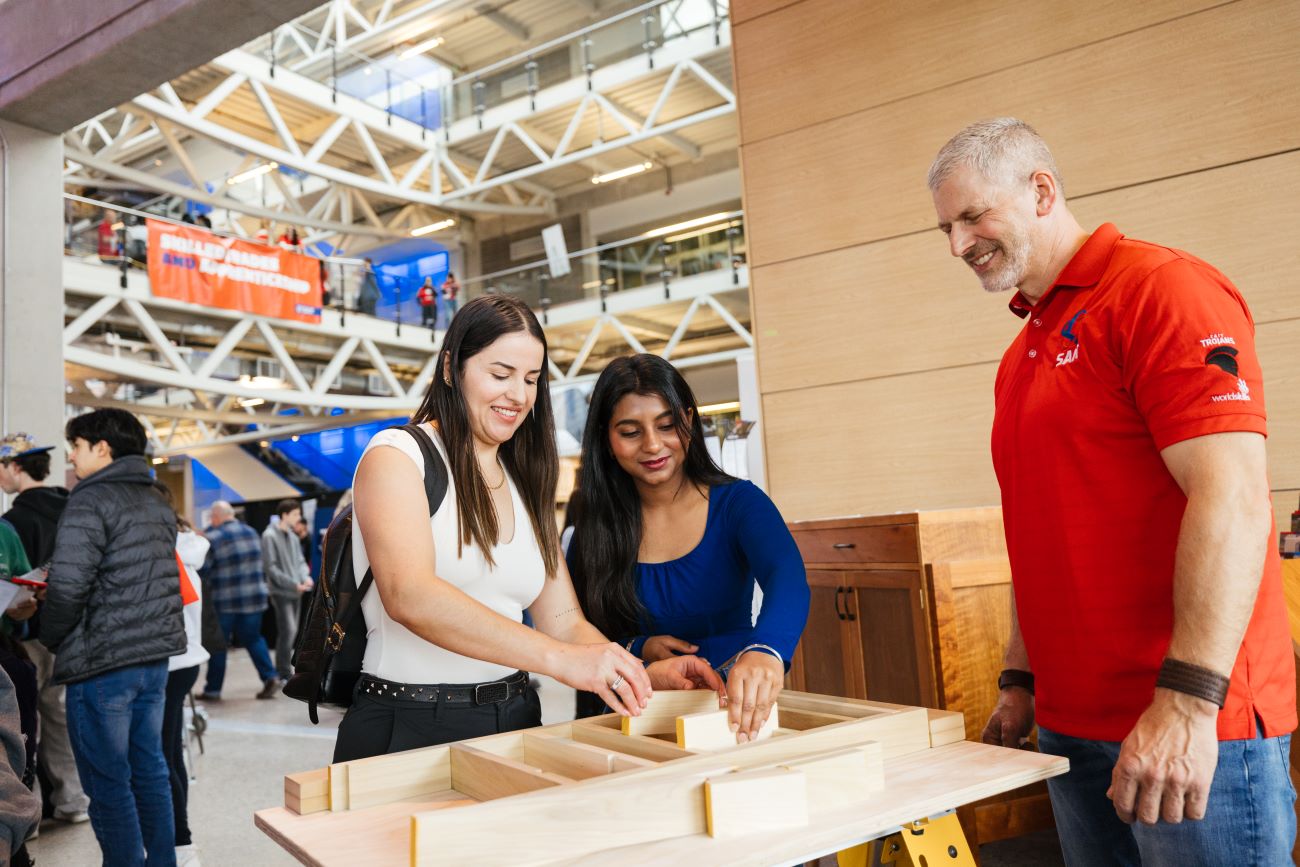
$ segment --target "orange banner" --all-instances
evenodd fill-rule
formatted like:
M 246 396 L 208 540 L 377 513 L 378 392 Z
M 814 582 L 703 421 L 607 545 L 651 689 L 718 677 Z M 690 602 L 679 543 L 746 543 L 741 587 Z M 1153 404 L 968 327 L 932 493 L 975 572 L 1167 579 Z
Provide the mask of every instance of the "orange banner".
M 154 295 L 266 316 L 308 322 L 320 322 L 322 294 L 319 260 L 271 246 L 218 236 L 198 228 L 148 220 L 148 272 Z

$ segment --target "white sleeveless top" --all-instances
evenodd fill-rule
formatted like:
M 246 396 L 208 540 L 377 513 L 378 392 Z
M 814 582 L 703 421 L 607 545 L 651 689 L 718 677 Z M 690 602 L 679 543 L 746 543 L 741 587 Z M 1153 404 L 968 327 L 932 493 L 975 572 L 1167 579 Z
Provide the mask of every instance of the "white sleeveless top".
M 514 539 L 493 549 L 495 567 L 489 567 L 476 543 L 467 542 L 457 556 L 459 517 L 455 487 L 448 464 L 448 493 L 430 522 L 436 549 L 435 575 L 514 623 L 522 621 L 522 613 L 540 594 L 545 578 L 544 562 L 529 519 L 513 479 L 507 475 L 514 516 Z M 476 683 L 496 680 L 513 673 L 515 669 L 455 653 L 421 638 L 392 619 L 383 608 L 377 581 L 361 602 L 368 630 L 368 640 L 362 670 L 378 678 L 403 683 Z M 380 446 L 395 447 L 412 460 L 412 471 L 423 477 L 423 455 L 410 434 L 401 430 L 382 430 L 371 439 L 365 452 Z M 370 566 L 359 522 L 354 521 L 352 530 L 353 564 L 358 583 Z M 427 423 L 421 426 L 430 434 L 440 455 L 447 461 L 446 449 L 438 433 Z

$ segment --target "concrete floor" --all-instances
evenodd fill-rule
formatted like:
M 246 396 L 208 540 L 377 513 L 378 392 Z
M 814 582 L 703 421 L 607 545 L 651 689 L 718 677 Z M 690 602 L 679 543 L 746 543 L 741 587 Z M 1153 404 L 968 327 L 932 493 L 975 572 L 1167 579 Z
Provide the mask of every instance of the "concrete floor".
M 282 803 L 284 774 L 323 766 L 329 762 L 341 713 L 321 708 L 318 727 L 308 721 L 306 705 L 282 696 L 262 702 L 253 698 L 261 685 L 245 650 L 231 650 L 222 702 L 205 704 L 210 718 L 202 756 L 194 742 L 197 778 L 189 788 L 189 821 L 204 867 L 289 867 L 298 863 L 254 827 L 253 812 Z M 72 826 L 48 820 L 28 847 L 41 867 L 89 867 L 102 861 L 90 823 Z M 982 847 L 983 867 L 1056 867 L 1063 864 L 1055 834 L 1049 832 Z M 573 718 L 573 690 L 547 678 L 540 678 L 544 724 Z M 202 689 L 202 675 L 195 692 Z
M 205 704 L 210 719 L 201 756 L 196 742 L 192 744 L 198 778 L 189 787 L 189 821 L 194 841 L 200 850 L 203 867 L 278 867 L 298 864 L 253 826 L 253 812 L 282 803 L 284 774 L 324 766 L 330 761 L 341 712 L 321 709 L 319 726 L 310 724 L 305 704 L 280 696 L 271 700 L 255 700 L 260 682 L 245 650 L 230 650 L 222 702 Z M 28 847 L 41 867 L 87 867 L 101 863 L 99 848 L 89 823 L 74 826 L 48 820 Z M 544 677 L 540 691 L 545 724 L 572 719 L 573 707 L 572 691 Z M 203 678 L 201 674 L 195 693 L 202 690 Z

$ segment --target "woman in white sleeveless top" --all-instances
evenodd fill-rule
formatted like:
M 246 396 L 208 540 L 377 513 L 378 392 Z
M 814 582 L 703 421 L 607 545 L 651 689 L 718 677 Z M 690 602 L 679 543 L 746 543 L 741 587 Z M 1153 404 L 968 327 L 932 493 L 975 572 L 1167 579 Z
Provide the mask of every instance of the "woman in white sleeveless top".
M 407 431 L 387 430 L 372 438 L 354 476 L 354 574 L 374 571 L 374 585 L 361 604 L 369 632 L 366 654 L 353 704 L 340 726 L 333 760 L 342 761 L 540 725 L 540 707 L 526 671 L 545 673 L 577 689 L 595 692 L 616 712 L 637 716 L 655 688 L 722 688 L 708 664 L 694 657 L 679 657 L 647 666 L 591 626 L 581 611 L 562 557 L 553 514 L 558 464 L 549 391 L 546 337 L 529 307 L 511 296 L 487 295 L 466 303 L 448 329 L 425 400 L 413 419 L 430 434 L 449 474 L 448 493 L 430 519 L 423 482 L 424 461 L 417 443 Z M 535 629 L 521 623 L 524 610 L 530 611 Z

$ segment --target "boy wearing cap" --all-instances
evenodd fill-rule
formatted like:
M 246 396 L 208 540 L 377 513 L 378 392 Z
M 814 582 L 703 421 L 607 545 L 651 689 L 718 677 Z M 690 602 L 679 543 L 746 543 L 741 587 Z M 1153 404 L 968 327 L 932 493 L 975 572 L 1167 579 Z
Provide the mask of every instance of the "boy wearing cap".
M 67 488 L 46 484 L 50 471 L 52 446 L 42 446 L 28 433 L 14 433 L 0 439 L 0 490 L 14 497 L 11 508 L 2 517 L 14 527 L 28 561 L 34 567 L 48 564 L 53 553 L 58 522 L 66 506 L 68 495 Z M 40 720 L 38 759 L 42 773 L 37 782 L 37 791 L 41 793 L 42 779 L 50 790 L 46 794 L 55 819 L 75 823 L 87 821 L 88 799 L 82 789 L 68 736 L 65 703 L 65 686 L 53 682 L 54 657 L 40 641 L 41 606 L 37 606 L 35 613 L 26 620 L 26 635 L 22 645 L 36 668 Z

